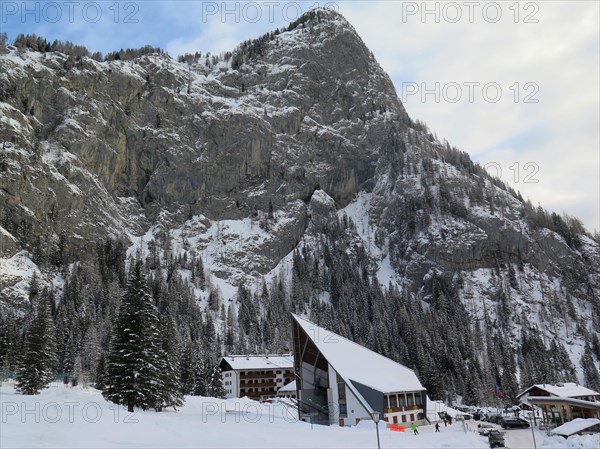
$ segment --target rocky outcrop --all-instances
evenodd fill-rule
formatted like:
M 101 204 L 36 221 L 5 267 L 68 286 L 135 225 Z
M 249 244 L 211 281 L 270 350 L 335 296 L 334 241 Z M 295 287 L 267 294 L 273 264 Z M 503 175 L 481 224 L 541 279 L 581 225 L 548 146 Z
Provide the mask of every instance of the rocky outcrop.
M 337 224 L 337 214 L 334 200 L 322 190 L 316 190 L 311 197 L 309 207 L 309 214 L 311 221 L 314 225 L 316 231 L 321 233 L 325 232 L 335 224 Z

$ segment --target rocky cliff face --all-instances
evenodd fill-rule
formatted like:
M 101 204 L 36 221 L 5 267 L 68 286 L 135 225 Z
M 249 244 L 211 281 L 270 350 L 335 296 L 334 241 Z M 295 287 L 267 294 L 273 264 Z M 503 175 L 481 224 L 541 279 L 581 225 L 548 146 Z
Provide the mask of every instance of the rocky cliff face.
M 64 229 L 81 244 L 107 234 L 118 237 L 126 228 L 135 234 L 158 219 L 161 212 L 168 211 L 175 223 L 181 224 L 186 217 L 201 214 L 212 220 L 247 217 L 255 210 L 267 210 L 270 201 L 277 210 L 298 199 L 307 201 L 318 186 L 326 190 L 343 208 L 374 175 L 379 152 L 384 151 L 386 137 L 392 128 L 404 129 L 409 121 L 394 92 L 393 85 L 348 23 L 340 16 L 323 19 L 322 23 L 303 24 L 262 44 L 261 55 L 245 56 L 237 71 L 229 69 L 230 61 L 220 61 L 214 66 L 178 64 L 166 56 L 145 56 L 134 61 L 101 63 L 85 58 L 78 60 L 56 53 L 43 54 L 13 49 L 3 56 L 2 75 L 4 170 L 2 180 L 2 222 L 5 228 L 31 227 L 34 235 Z M 299 220 L 294 239 L 283 242 L 289 252 L 297 242 L 305 220 Z M 134 227 L 131 218 L 142 213 L 145 218 Z
M 236 299 L 234 286 L 266 276 L 267 281 L 284 272 L 295 248 L 310 247 L 319 255 L 324 241 L 341 222 L 352 223 L 340 238 L 354 261 L 366 254 L 366 271 L 384 287 L 410 292 L 426 304 L 435 304 L 441 291 L 466 309 L 473 323 L 499 319 L 499 304 L 509 301 L 511 338 L 517 341 L 524 325 L 537 327 L 548 338 L 570 343 L 576 364 L 587 334 L 600 332 L 600 246 L 575 223 L 536 208 L 471 162 L 468 156 L 435 139 L 422 124 L 411 122 L 397 96 L 393 85 L 349 23 L 337 13 L 322 11 L 304 16 L 287 31 L 273 33 L 240 46 L 229 59 L 177 62 L 164 55 L 145 55 L 134 60 L 106 62 L 10 47 L 0 56 L 0 288 L 0 304 L 17 304 L 28 297 L 25 287 L 35 271 L 43 282 L 61 287 L 55 266 L 84 260 L 96 242 L 116 238 L 132 244 L 128 253 L 148 256 L 149 242 L 162 241 L 162 253 L 202 255 L 224 299 Z M 314 288 L 318 296 L 330 289 L 327 283 Z

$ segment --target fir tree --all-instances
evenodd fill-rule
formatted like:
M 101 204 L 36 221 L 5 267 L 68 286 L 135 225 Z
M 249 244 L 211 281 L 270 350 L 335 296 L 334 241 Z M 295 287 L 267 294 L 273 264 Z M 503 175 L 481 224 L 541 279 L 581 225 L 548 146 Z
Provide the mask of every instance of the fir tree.
M 207 387 L 207 396 L 221 399 L 225 398 L 226 392 L 222 380 L 221 371 L 219 367 L 215 366 L 212 371 Z
M 103 391 L 106 385 L 106 375 L 107 377 L 106 368 L 106 358 L 104 353 L 102 353 L 99 358 L 98 364 L 97 364 L 95 376 L 96 380 L 94 386 L 97 389 Z
M 181 385 L 181 391 L 183 395 L 187 395 L 192 394 L 195 381 L 195 367 L 196 361 L 193 349 L 191 343 L 186 343 L 181 354 L 180 372 L 179 376 Z
M 142 270 L 142 264 L 138 261 L 134 266 L 124 295 L 121 302 L 112 347 L 108 357 L 105 384 L 103 395 L 106 399 L 118 404 L 126 405 L 129 412 L 133 412 L 135 406 L 145 410 L 152 408 L 160 408 L 164 403 L 165 390 L 164 379 L 162 371 L 164 356 L 160 338 L 157 314 L 148 290 L 146 278 Z
M 583 370 L 585 385 L 589 388 L 593 390 L 600 390 L 600 373 L 597 368 L 593 360 L 592 351 L 587 341 L 585 347 L 580 363 Z
M 37 315 L 26 335 L 23 358 L 17 376 L 16 390 L 24 394 L 29 395 L 37 394 L 51 382 L 54 368 L 56 364 L 56 346 L 54 338 L 54 326 L 50 311 L 49 298 L 43 298 L 38 307 Z
M 195 396 L 207 396 L 208 390 L 208 377 L 210 373 L 206 357 L 202 354 L 200 354 L 196 361 L 195 379 L 193 388 L 192 393 Z
M 176 332 L 176 325 L 168 312 L 162 319 L 161 331 L 162 339 L 162 349 L 164 356 L 161 361 L 161 370 L 164 389 L 162 393 L 161 404 L 162 407 L 171 407 L 176 408 L 182 406 L 184 401 L 182 390 L 182 385 L 180 379 L 180 352 Z

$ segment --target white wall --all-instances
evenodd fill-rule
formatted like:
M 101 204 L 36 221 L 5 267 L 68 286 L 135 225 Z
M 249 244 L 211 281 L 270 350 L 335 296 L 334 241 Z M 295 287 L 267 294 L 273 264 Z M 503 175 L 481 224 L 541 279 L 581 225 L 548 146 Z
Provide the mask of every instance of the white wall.
M 347 415 L 344 419 L 344 426 L 352 426 L 356 424 L 356 420 L 357 418 L 362 420 L 371 418 L 368 412 L 354 394 L 346 383 L 345 389 L 346 393 Z M 329 380 L 328 399 L 330 415 L 330 424 L 338 426 L 340 417 L 339 412 L 339 398 L 337 382 L 337 373 L 330 364 L 329 367 Z
M 225 398 L 235 398 L 239 397 L 239 376 L 237 371 L 232 370 L 228 371 L 222 372 L 222 377 L 223 385 L 225 389 L 226 393 Z
M 356 419 L 367 420 L 372 420 L 368 412 L 350 389 L 346 386 L 347 412 L 347 416 L 348 416 L 345 420 L 345 425 L 356 425 Z

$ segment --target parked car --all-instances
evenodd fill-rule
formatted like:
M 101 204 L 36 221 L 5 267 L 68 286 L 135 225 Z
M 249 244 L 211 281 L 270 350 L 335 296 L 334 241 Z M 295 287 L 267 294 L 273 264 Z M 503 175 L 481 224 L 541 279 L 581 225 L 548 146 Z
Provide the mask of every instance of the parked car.
M 506 429 L 513 428 L 529 428 L 530 424 L 525 420 L 520 418 L 504 418 L 501 424 L 502 428 Z
M 488 436 L 491 431 L 493 430 L 493 426 L 492 424 L 484 423 L 480 423 L 478 426 L 478 433 L 483 436 Z
M 500 431 L 496 430 L 491 430 L 488 435 L 488 440 L 491 449 L 497 447 L 505 447 L 505 441 L 504 436 Z

